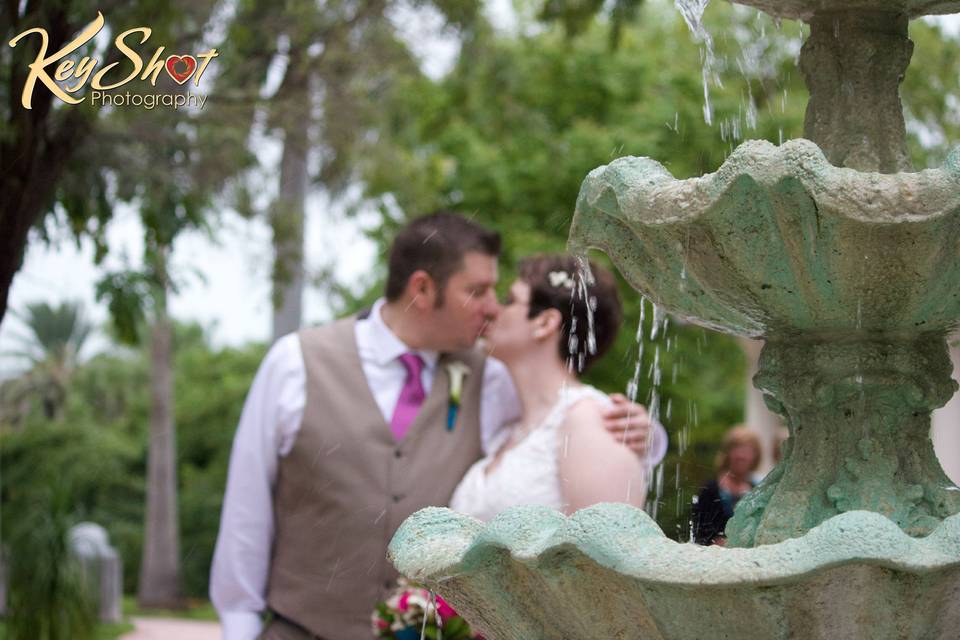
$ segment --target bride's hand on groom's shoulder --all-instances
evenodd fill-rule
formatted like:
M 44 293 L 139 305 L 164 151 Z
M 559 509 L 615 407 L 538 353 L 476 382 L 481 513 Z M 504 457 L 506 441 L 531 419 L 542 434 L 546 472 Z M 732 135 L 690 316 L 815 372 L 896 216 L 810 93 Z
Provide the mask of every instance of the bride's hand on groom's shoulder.
M 629 448 L 637 455 L 643 457 L 647 456 L 652 439 L 652 421 L 645 407 L 630 400 L 622 394 L 616 393 L 609 396 L 612 404 L 603 411 L 604 424 L 607 430 L 616 436 L 617 440 Z

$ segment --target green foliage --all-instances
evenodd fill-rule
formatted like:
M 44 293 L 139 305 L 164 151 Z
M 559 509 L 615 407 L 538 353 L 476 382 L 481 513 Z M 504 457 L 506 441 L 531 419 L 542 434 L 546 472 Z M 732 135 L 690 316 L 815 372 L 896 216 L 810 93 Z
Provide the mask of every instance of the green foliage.
M 79 303 L 65 301 L 55 307 L 41 302 L 27 304 L 24 312 L 14 312 L 31 334 L 20 340 L 22 350 L 14 355 L 19 355 L 29 363 L 29 370 L 19 378 L 0 384 L 0 420 L 20 422 L 26 413 L 39 404 L 47 417 L 52 419 L 60 411 L 69 382 L 77 365 L 79 354 L 91 330 L 91 326 L 83 317 L 82 309 Z
M 96 625 L 94 636 L 95 640 L 116 640 L 134 630 L 134 625 L 129 622 L 119 622 L 117 623 L 100 623 Z M 7 633 L 7 625 L 0 621 L 0 640 L 11 640 L 11 636 Z
M 918 170 L 941 165 L 951 150 L 960 144 L 960 50 L 960 38 L 945 36 L 938 28 L 916 19 L 910 23 L 909 35 L 914 44 L 914 54 L 904 79 L 901 91 L 907 116 L 908 140 L 914 165 Z
M 39 187 L 44 190 L 35 222 L 43 240 L 61 239 L 64 226 L 78 238 L 86 236 L 94 240 L 98 262 L 107 254 L 106 227 L 115 212 L 117 201 L 131 201 L 149 189 L 148 182 L 182 179 L 175 161 L 160 165 L 145 151 L 171 152 L 170 141 L 184 136 L 183 125 L 192 119 L 183 109 L 173 114 L 167 109 L 100 109 L 88 100 L 65 109 L 43 107 L 31 113 L 21 108 L 19 97 L 27 66 L 38 52 L 39 36 L 33 35 L 19 42 L 17 47 L 0 49 L 0 140 L 13 143 L 45 131 L 46 145 L 23 145 L 36 148 L 36 156 L 22 158 L 23 165 L 34 167 Z M 152 32 L 145 46 L 135 48 L 146 58 L 159 46 L 181 51 L 199 51 L 198 41 L 215 2 L 209 1 L 177 1 L 141 0 L 125 3 L 113 3 L 109 8 L 88 0 L 37 0 L 17 9 L 11 6 L 2 29 L 5 43 L 18 33 L 34 27 L 45 27 L 51 35 L 50 51 L 57 51 L 102 10 L 106 22 L 100 37 L 79 48 L 71 57 L 91 56 L 99 59 L 98 69 L 115 62 L 117 75 L 132 72 L 133 64 L 111 43 L 114 35 L 132 27 L 149 26 Z M 172 83 L 162 76 L 156 87 L 144 82 L 131 82 L 123 87 L 124 92 L 172 91 Z M 240 163 L 244 156 L 231 147 L 229 155 L 216 156 L 221 165 Z M 39 87 L 34 92 L 35 107 L 51 101 L 49 91 Z M 89 83 L 75 96 L 83 98 L 90 89 Z M 14 210 L 0 212 L 0 216 L 14 216 Z M 222 139 L 213 132 L 205 132 L 208 138 Z M 104 47 L 109 33 L 110 47 Z M 161 220 L 158 230 L 167 224 Z M 222 184 L 214 179 L 209 184 Z
M 97 301 L 107 302 L 114 334 L 121 343 L 129 345 L 140 344 L 146 321 L 146 307 L 149 303 L 150 283 L 149 278 L 143 273 L 131 271 L 123 271 L 107 274 L 97 283 L 96 290 Z
M 238 349 L 212 350 L 202 342 L 189 346 L 178 346 L 176 362 L 176 418 L 178 446 L 179 500 L 185 593 L 192 596 L 205 596 L 226 481 L 226 475 L 233 436 L 253 376 L 265 352 L 262 346 L 254 345 Z
M 649 156 L 661 162 L 679 179 L 712 173 L 744 138 L 776 142 L 802 136 L 807 93 L 795 61 L 804 32 L 798 21 L 779 25 L 749 9 L 723 4 L 709 6 L 704 23 L 713 33 L 717 62 L 714 69 L 723 86 L 710 85 L 714 126 L 704 123 L 702 44 L 696 43 L 671 3 L 650 1 L 641 6 L 635 22 L 622 28 L 617 48 L 610 48 L 610 23 L 616 23 L 616 7 L 582 0 L 550 0 L 542 16 L 559 21 L 564 28 L 521 22 L 518 37 L 478 28 L 465 43 L 455 71 L 439 82 L 410 77 L 395 85 L 389 97 L 392 129 L 377 141 L 376 152 L 368 154 L 364 173 L 369 194 L 380 198 L 384 224 L 374 238 L 383 246 L 407 213 L 408 217 L 443 207 L 454 208 L 504 233 L 501 286 L 509 285 L 517 259 L 532 252 L 562 251 L 580 184 L 589 171 L 621 155 Z M 664 532 L 686 540 L 689 496 L 713 474 L 712 460 L 724 430 L 743 420 L 746 362 L 735 340 L 695 327 L 672 324 L 665 338 L 646 340 L 637 383 L 637 400 L 647 404 L 658 394 L 660 415 L 670 434 L 670 452 L 650 496 L 659 502 L 656 515 Z M 917 58 L 904 86 L 904 101 L 911 114 L 945 139 L 957 139 L 957 119 L 949 115 L 956 98 L 958 43 L 942 40 L 932 27 L 916 22 L 911 27 Z M 639 297 L 623 284 L 626 322 L 612 351 L 591 372 L 587 379 L 607 391 L 624 391 L 635 370 L 638 349 L 634 336 L 640 313 Z M 946 146 L 921 149 L 912 136 L 916 156 L 928 160 L 945 154 Z M 652 378 L 657 346 L 663 381 L 655 391 Z M 643 334 L 650 336 L 650 308 Z
M 465 44 L 460 63 L 449 77 L 438 83 L 419 78 L 391 93 L 394 125 L 387 145 L 383 139 L 366 167 L 370 193 L 386 194 L 410 215 L 450 206 L 504 232 L 501 287 L 509 286 L 518 258 L 531 253 L 564 250 L 568 226 L 582 179 L 594 168 L 624 154 L 659 158 L 677 177 L 686 178 L 715 170 L 738 141 L 737 134 L 774 140 L 801 135 L 803 100 L 783 100 L 784 94 L 803 96 L 799 75 L 792 72 L 796 30 L 777 31 L 771 24 L 727 6 L 716 8 L 720 19 L 749 34 L 768 30 L 760 49 L 766 65 L 745 79 L 733 62 L 741 53 L 738 39 L 717 39 L 723 89 L 712 88 L 715 128 L 703 121 L 700 57 L 685 26 L 670 6 L 647 4 L 641 22 L 623 30 L 619 48 L 610 50 L 606 25 L 593 21 L 575 39 L 555 28 L 516 38 L 481 30 Z M 670 433 L 670 454 L 663 466 L 663 480 L 650 490 L 660 501 L 656 513 L 664 531 L 685 538 L 687 506 L 691 492 L 710 475 L 713 452 L 724 430 L 743 419 L 745 359 L 735 340 L 694 327 L 672 324 L 665 337 L 650 341 L 651 307 L 647 303 L 643 361 L 638 367 L 636 337 L 641 298 L 621 282 L 626 321 L 612 350 L 587 376 L 588 381 L 607 391 L 625 392 L 636 369 L 637 400 L 649 405 L 657 394 L 660 417 Z M 384 226 L 376 239 L 384 244 L 397 225 L 395 211 L 384 205 Z M 751 94 L 758 110 L 757 129 L 748 129 L 746 100 Z M 659 361 L 661 384 L 653 385 L 653 360 Z
M 24 353 L 34 364 L 47 360 L 59 360 L 68 365 L 75 364 L 77 356 L 90 332 L 91 326 L 84 320 L 81 305 L 75 302 L 63 302 L 55 307 L 43 302 L 26 304 L 25 312 L 16 314 L 31 332 L 31 337 L 23 346 L 27 349 Z
M 125 618 L 142 617 L 161 617 L 216 622 L 219 618 L 213 604 L 206 600 L 197 602 L 196 606 L 191 606 L 187 609 L 178 609 L 174 610 L 162 609 L 142 608 L 137 601 L 136 596 L 123 596 L 122 603 L 122 613 Z
M 32 510 L 20 514 L 9 527 L 9 572 L 8 595 L 9 614 L 5 636 L 11 640 L 89 640 L 93 638 L 96 624 L 96 600 L 86 587 L 81 565 L 69 549 L 68 540 L 69 527 L 73 524 L 69 494 L 62 480 L 54 480 L 41 487 L 33 486 Z M 11 513 L 4 513 L 4 521 L 9 520 Z
M 36 489 L 56 477 L 69 489 L 69 501 L 82 519 L 94 521 L 106 527 L 123 560 L 125 590 L 133 590 L 138 578 L 143 536 L 149 411 L 149 354 L 144 350 L 95 357 L 78 369 L 70 387 L 62 416 L 54 422 L 35 412 L 19 431 L 0 423 L 0 464 L 5 472 L 2 494 L 4 528 L 36 511 Z M 177 327 L 174 338 L 179 501 L 185 591 L 188 596 L 205 597 L 224 488 L 231 441 L 247 391 L 264 350 L 259 344 L 239 349 L 212 349 L 197 327 Z
M 592 169 L 621 155 L 642 155 L 661 159 L 677 177 L 691 177 L 717 169 L 737 140 L 705 125 L 702 114 L 703 94 L 699 54 L 681 20 L 662 8 L 646 7 L 643 23 L 626 31 L 619 50 L 609 51 L 599 24 L 571 42 L 555 29 L 527 37 L 507 37 L 484 32 L 465 44 L 461 62 L 447 79 L 439 83 L 420 78 L 395 87 L 390 108 L 395 125 L 388 145 L 378 140 L 378 155 L 367 164 L 367 181 L 372 194 L 391 192 L 402 210 L 412 214 L 451 205 L 511 231 L 507 238 L 508 256 L 550 246 L 564 238 L 581 180 Z M 712 90 L 716 122 L 739 121 L 742 134 L 775 141 L 800 135 L 804 92 L 790 54 L 791 38 L 785 34 L 762 51 L 770 68 L 746 83 L 733 63 L 740 51 L 737 41 L 718 40 L 718 55 L 728 53 L 728 65 L 720 70 L 725 90 Z M 745 116 L 747 96 L 752 94 L 759 114 L 757 131 L 748 129 Z M 749 23 L 743 28 L 753 32 L 752 23 L 725 6 L 722 17 Z M 800 100 L 789 100 L 783 113 L 780 104 L 784 91 Z

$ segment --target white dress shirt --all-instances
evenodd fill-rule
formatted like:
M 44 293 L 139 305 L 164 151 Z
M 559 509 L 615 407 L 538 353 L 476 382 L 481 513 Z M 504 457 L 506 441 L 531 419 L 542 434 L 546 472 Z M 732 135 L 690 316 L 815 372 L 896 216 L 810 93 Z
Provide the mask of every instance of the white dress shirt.
M 274 533 L 272 498 L 279 458 L 290 453 L 301 424 L 306 398 L 306 373 L 298 335 L 294 333 L 281 338 L 271 347 L 258 370 L 246 399 L 232 447 L 219 532 L 212 564 L 210 594 L 223 626 L 223 637 L 227 640 L 254 640 L 261 632 L 261 614 L 266 608 L 266 585 Z M 376 302 L 368 317 L 356 322 L 355 334 L 362 368 L 376 402 L 388 424 L 408 373 L 397 357 L 410 350 L 383 322 L 380 311 L 384 303 L 382 298 Z M 480 422 L 481 441 L 484 454 L 488 454 L 501 429 L 520 418 L 521 405 L 506 365 L 493 358 L 486 358 L 481 389 Z M 416 351 L 426 363 L 421 373 L 424 389 L 431 389 L 439 353 L 433 351 Z M 666 432 L 659 426 L 654 431 L 651 452 L 654 464 L 663 458 L 667 447 Z

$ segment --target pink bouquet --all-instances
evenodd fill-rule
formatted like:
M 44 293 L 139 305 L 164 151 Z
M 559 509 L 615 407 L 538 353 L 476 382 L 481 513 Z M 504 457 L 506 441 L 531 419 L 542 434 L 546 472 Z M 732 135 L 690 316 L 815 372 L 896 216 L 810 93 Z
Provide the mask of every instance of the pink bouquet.
M 420 640 L 421 638 L 433 640 L 483 640 L 482 636 L 472 634 L 469 624 L 461 617 L 438 595 L 433 594 L 426 589 L 412 585 L 401 577 L 397 588 L 385 602 L 378 603 L 372 615 L 372 630 L 375 638 L 387 638 L 393 640 Z

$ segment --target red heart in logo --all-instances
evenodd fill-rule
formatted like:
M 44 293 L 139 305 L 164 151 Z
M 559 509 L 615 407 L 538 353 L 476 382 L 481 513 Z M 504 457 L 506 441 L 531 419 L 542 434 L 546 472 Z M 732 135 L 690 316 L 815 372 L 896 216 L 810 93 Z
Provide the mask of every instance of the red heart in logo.
M 178 83 L 182 85 L 186 82 L 193 73 L 197 65 L 196 59 L 189 55 L 184 56 L 169 56 L 166 61 L 165 67 L 169 75 Z M 186 66 L 186 71 L 179 71 L 176 67 L 181 63 Z

